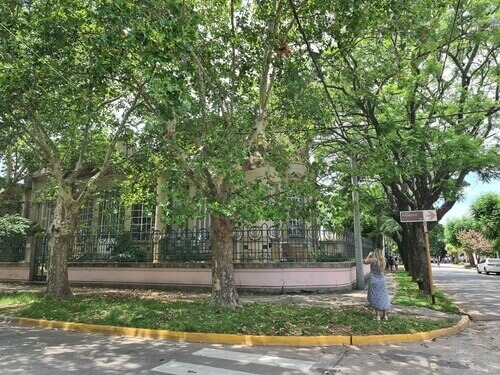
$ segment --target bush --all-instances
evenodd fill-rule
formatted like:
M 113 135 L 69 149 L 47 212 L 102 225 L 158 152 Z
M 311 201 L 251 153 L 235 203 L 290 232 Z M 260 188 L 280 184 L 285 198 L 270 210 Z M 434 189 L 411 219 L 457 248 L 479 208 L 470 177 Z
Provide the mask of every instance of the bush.
M 319 252 L 316 258 L 317 263 L 318 262 L 344 262 L 349 260 L 344 254 L 340 253 L 336 253 L 332 254 L 323 252 Z
M 24 260 L 24 253 L 26 236 L 24 231 L 30 226 L 30 221 L 18 215 L 7 215 L 0 217 L 0 261 L 5 262 L 16 262 Z
M 146 259 L 146 255 L 143 250 L 141 250 L 139 246 L 134 243 L 130 232 L 126 232 L 118 235 L 116 239 L 116 242 L 108 247 L 111 253 L 111 257 L 110 260 L 118 262 L 144 262 Z
M 24 235 L 26 229 L 30 226 L 31 222 L 29 220 L 18 215 L 7 215 L 0 217 L 0 237 L 6 237 Z

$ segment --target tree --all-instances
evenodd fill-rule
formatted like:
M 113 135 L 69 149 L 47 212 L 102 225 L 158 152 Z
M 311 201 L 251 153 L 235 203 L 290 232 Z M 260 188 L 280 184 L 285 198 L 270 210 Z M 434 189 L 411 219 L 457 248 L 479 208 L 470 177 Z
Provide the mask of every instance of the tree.
M 442 224 L 438 224 L 430 231 L 429 236 L 430 247 L 432 256 L 442 258 L 446 256 L 446 245 L 444 233 L 445 228 Z
M 38 156 L 28 151 L 18 128 L 10 121 L 12 117 L 11 108 L 6 96 L 0 102 L 0 207 L 0 212 L 4 212 L 4 208 L 7 212 L 16 211 L 11 205 L 22 200 L 22 188 L 20 183 L 24 181 L 25 177 L 36 170 L 39 167 Z M 15 63 L 17 56 L 16 47 L 9 45 L 7 35 L 4 39 L 7 31 L 14 32 L 2 23 L 0 27 L 0 35 L 2 35 L 2 42 L 0 45 L 0 55 L 2 59 L 0 66 L 2 70 L 0 74 L 0 82 L 4 82 L 8 79 L 7 72 L 10 67 Z M 0 4 L 0 14 L 13 14 L 19 8 L 15 2 L 8 1 Z M 1 20 L 9 20 L 8 15 Z
M 127 50 L 123 48 L 121 37 L 123 30 L 119 28 L 111 8 L 120 5 L 106 2 L 58 1 L 35 0 L 28 3 L 13 1 L 4 2 L 0 7 L 2 42 L 0 52 L 3 58 L 0 76 L 0 90 L 3 100 L 1 117 L 3 122 L 8 122 L 19 140 L 39 157 L 41 165 L 55 184 L 56 198 L 53 219 L 48 232 L 49 236 L 48 294 L 57 297 L 64 297 L 70 294 L 67 270 L 67 259 L 74 239 L 79 209 L 92 194 L 102 188 L 113 171 L 117 161 L 123 161 L 123 154 L 117 153 L 117 145 L 130 127 L 135 125 L 132 114 L 138 105 L 144 82 L 140 80 L 126 86 L 122 82 L 131 83 L 127 80 L 130 63 Z
M 458 201 L 468 173 L 476 172 L 486 179 L 498 175 L 497 135 L 493 127 L 498 118 L 500 87 L 495 79 L 499 46 L 494 40 L 499 27 L 494 17 L 497 7 L 486 1 L 422 1 L 387 3 L 362 2 L 357 4 L 316 2 L 310 5 L 314 16 L 303 28 L 318 52 L 310 54 L 317 62 L 319 75 L 331 100 L 333 125 L 323 131 L 331 137 L 326 145 L 338 161 L 357 154 L 358 174 L 370 180 L 375 179 L 383 188 L 394 219 L 399 221 L 400 211 L 437 209 L 439 219 Z M 394 236 L 406 267 L 423 292 L 430 292 L 422 223 L 401 223 L 401 231 Z M 429 230 L 436 224 L 429 221 Z
M 290 35 L 293 23 L 285 0 L 275 0 L 266 2 L 256 1 L 240 2 L 196 1 L 186 2 L 182 18 L 185 24 L 180 28 L 185 38 L 172 48 L 177 59 L 169 59 L 161 53 L 160 45 L 149 39 L 149 44 L 141 51 L 144 76 L 152 77 L 146 88 L 147 107 L 140 111 L 147 124 L 148 134 L 140 148 L 151 150 L 151 160 L 169 161 L 160 168 L 168 176 L 165 192 L 170 209 L 166 221 L 182 222 L 193 216 L 203 216 L 208 213 L 211 221 L 212 273 L 212 303 L 235 307 L 242 305 L 236 290 L 233 272 L 233 233 L 237 226 L 273 216 L 277 211 L 270 208 L 269 201 L 286 201 L 296 185 L 285 177 L 291 160 L 296 161 L 302 156 L 277 116 L 279 103 L 274 94 L 275 87 L 287 79 L 286 68 L 291 66 Z M 148 33 L 154 35 L 162 26 L 153 19 L 148 24 Z M 253 179 L 248 179 L 248 173 L 260 169 L 268 172 Z M 193 23 L 196 27 L 188 28 Z
M 476 201 L 474 201 L 470 207 L 474 219 L 480 223 L 484 237 L 492 241 L 493 241 L 493 251 L 500 252 L 500 195 L 493 193 L 482 194 Z
M 470 217 L 463 217 L 450 220 L 446 225 L 444 233 L 445 237 L 445 241 L 455 247 L 460 247 L 461 244 L 458 235 L 460 232 L 471 231 L 480 231 L 480 226 L 477 221 Z
M 458 241 L 459 239 L 461 249 L 473 256 L 469 257 L 471 266 L 477 264 L 477 256 L 480 255 L 487 256 L 491 255 L 492 245 L 491 241 L 487 240 L 482 234 L 483 233 L 473 230 L 467 230 L 461 231 L 457 234 Z

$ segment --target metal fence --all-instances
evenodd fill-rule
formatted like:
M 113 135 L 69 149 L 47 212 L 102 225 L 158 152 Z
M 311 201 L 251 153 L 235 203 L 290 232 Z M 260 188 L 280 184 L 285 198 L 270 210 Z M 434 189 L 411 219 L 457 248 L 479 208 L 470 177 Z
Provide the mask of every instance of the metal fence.
M 17 262 L 24 261 L 25 257 L 26 237 L 22 235 L 14 235 L 12 236 L 6 236 L 0 237 L 0 262 Z
M 195 228 L 171 229 L 146 233 L 136 233 L 132 232 L 99 234 L 80 233 L 76 236 L 69 258 L 69 262 L 131 262 L 146 263 L 189 262 L 210 262 L 212 257 L 209 228 Z M 355 260 L 354 235 L 350 232 L 332 232 L 321 228 L 311 227 L 270 226 L 265 225 L 237 228 L 233 234 L 233 254 L 235 263 L 305 262 L 328 262 L 351 261 Z M 364 256 L 373 249 L 373 242 L 363 238 L 363 250 Z M 37 248 L 47 245 L 37 244 Z M 40 238 L 42 242 L 47 240 Z

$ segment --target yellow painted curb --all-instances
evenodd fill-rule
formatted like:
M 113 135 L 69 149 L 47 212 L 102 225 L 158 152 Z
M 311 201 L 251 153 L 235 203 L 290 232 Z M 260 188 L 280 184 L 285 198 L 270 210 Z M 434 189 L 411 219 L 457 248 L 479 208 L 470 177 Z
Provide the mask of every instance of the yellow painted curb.
M 158 330 L 86 324 L 11 317 L 11 321 L 23 325 L 44 327 L 90 333 L 99 333 L 111 335 L 116 335 L 157 339 L 165 339 L 181 341 L 240 345 L 287 346 L 299 346 L 303 347 L 322 346 L 354 345 L 359 346 L 377 344 L 386 344 L 406 342 L 414 342 L 432 339 L 442 336 L 455 334 L 467 328 L 470 323 L 468 316 L 462 316 L 459 322 L 453 327 L 430 331 L 408 334 L 357 336 L 279 336 L 247 335 L 204 333 L 181 332 L 165 330 Z
M 455 334 L 467 328 L 470 324 L 470 320 L 468 316 L 464 315 L 457 324 L 451 327 L 426 332 L 422 332 L 407 334 L 381 335 L 359 336 L 352 336 L 352 345 L 359 346 L 377 344 L 387 344 L 409 342 L 415 342 L 434 339 L 438 337 Z
M 37 326 L 91 333 L 97 333 L 117 335 L 158 339 L 167 339 L 181 341 L 242 345 L 291 346 L 323 346 L 350 345 L 351 340 L 351 336 L 312 336 L 308 337 L 298 336 L 274 336 L 252 335 L 221 334 L 211 333 L 180 332 L 165 330 L 158 330 L 99 325 L 42 320 L 26 318 L 13 318 L 14 321 L 22 325 Z

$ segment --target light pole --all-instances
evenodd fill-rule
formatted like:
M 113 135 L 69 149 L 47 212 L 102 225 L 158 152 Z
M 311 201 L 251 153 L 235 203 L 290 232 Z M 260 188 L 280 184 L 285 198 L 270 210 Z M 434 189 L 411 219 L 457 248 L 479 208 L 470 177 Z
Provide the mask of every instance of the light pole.
M 357 288 L 359 290 L 364 290 L 364 274 L 363 259 L 362 238 L 361 234 L 360 213 L 359 201 L 358 186 L 358 179 L 356 174 L 357 166 L 356 159 L 356 155 L 351 156 L 351 166 L 352 170 L 351 175 L 352 188 L 353 210 L 354 231 L 355 245 L 356 270 Z

